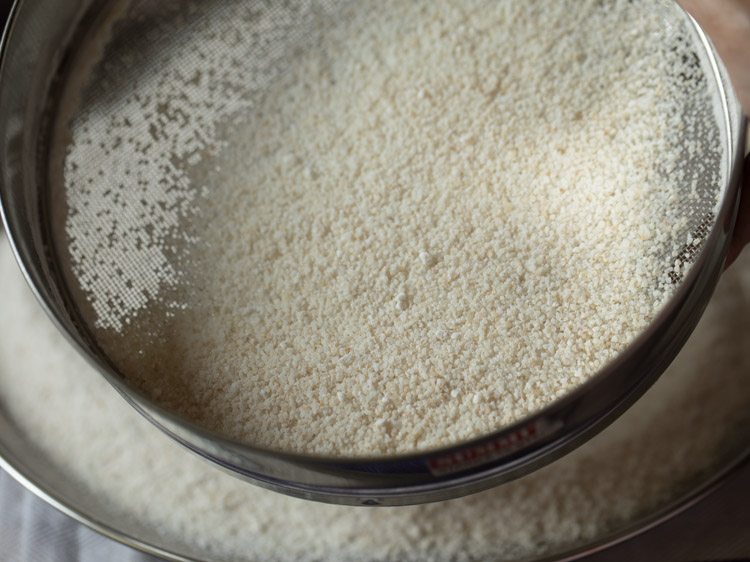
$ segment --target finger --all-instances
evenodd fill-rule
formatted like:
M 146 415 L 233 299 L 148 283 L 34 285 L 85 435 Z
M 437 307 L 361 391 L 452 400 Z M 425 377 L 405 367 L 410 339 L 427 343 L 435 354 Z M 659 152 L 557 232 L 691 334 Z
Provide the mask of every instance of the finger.
M 734 86 L 735 91 L 746 113 L 750 114 L 750 51 L 750 0 L 678 0 L 681 5 L 695 18 L 711 39 L 726 67 Z
M 743 249 L 750 241 L 750 154 L 745 160 L 743 179 L 743 183 L 740 196 L 740 204 L 736 223 L 725 264 L 725 268 L 729 267 L 737 258 Z

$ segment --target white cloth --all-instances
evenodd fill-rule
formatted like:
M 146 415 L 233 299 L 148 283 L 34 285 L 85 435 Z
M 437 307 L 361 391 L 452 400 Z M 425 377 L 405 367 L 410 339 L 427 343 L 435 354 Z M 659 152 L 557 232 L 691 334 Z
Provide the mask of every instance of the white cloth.
M 160 559 L 142 554 L 100 535 L 53 508 L 26 490 L 4 471 L 0 470 L 0 559 L 6 562 L 155 562 Z

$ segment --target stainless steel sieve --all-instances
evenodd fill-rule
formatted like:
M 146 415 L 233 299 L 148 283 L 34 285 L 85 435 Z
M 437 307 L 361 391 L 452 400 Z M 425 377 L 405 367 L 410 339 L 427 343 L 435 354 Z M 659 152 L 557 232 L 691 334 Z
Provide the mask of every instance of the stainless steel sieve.
M 684 277 L 675 276 L 675 294 L 653 322 L 624 352 L 581 387 L 527 419 L 469 442 L 418 454 L 377 458 L 328 458 L 286 454 L 224 439 L 168 412 L 129 386 L 103 351 L 87 325 L 59 260 L 51 225 L 55 198 L 60 196 L 51 182 L 51 124 L 59 107 L 60 85 L 66 81 L 72 55 L 83 33 L 100 24 L 109 4 L 93 0 L 17 1 L 3 40 L 0 74 L 0 152 L 2 159 L 0 198 L 4 223 L 20 264 L 37 297 L 64 334 L 139 412 L 177 441 L 217 465 L 266 488 L 303 498 L 353 505 L 400 505 L 447 499 L 478 491 L 524 475 L 554 460 L 594 435 L 636 400 L 671 362 L 697 323 L 721 273 L 739 199 L 739 184 L 744 146 L 745 122 L 725 73 L 702 31 L 689 19 L 696 65 L 708 76 L 716 101 L 713 107 L 686 108 L 685 119 L 689 126 L 700 112 L 716 112 L 722 147 L 720 151 L 686 154 L 681 166 L 707 178 L 717 174 L 724 179 L 718 207 L 710 196 L 681 202 L 692 221 L 685 233 L 703 240 L 703 244 L 686 246 L 675 258 L 694 264 Z M 134 2 L 143 17 L 133 22 L 135 34 L 154 12 L 181 3 Z M 701 188 L 706 194 L 717 186 L 706 178 Z M 277 29 L 280 34 L 301 32 L 293 27 Z M 688 19 L 676 7 L 673 16 Z

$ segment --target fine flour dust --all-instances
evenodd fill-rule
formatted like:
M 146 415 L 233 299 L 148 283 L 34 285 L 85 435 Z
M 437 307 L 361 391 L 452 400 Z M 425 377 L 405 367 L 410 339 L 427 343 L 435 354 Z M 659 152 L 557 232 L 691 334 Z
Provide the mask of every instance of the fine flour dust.
M 87 91 L 67 120 L 70 141 L 64 163 L 69 258 L 101 343 L 130 381 L 163 404 L 212 429 L 255 444 L 306 453 L 389 454 L 439 446 L 491 431 L 531 413 L 583 382 L 617 354 L 647 325 L 673 290 L 669 276 L 684 267 L 673 260 L 685 243 L 687 218 L 676 202 L 695 194 L 694 179 L 678 165 L 686 149 L 676 141 L 689 100 L 710 103 L 705 77 L 697 71 L 682 22 L 644 1 L 540 1 L 368 2 L 289 2 L 272 7 L 252 2 L 165 3 L 148 21 L 152 49 L 125 39 L 116 20 L 88 55 L 92 74 Z M 131 19 L 144 2 L 131 2 L 121 16 Z
M 4 413 L 23 434 L 24 442 L 36 445 L 56 470 L 55 482 L 72 480 L 91 494 L 76 494 L 75 499 L 96 498 L 96 520 L 119 528 L 134 520 L 165 545 L 182 545 L 180 550 L 198 559 L 285 562 L 325 561 L 352 562 L 490 561 L 527 559 L 596 539 L 644 516 L 688 489 L 736 450 L 750 425 L 750 359 L 746 345 L 750 327 L 750 255 L 733 266 L 725 276 L 691 340 L 670 368 L 636 405 L 602 433 L 571 454 L 533 474 L 487 492 L 451 501 L 413 507 L 375 508 L 332 506 L 294 499 L 263 490 L 229 476 L 176 445 L 140 417 L 64 340 L 41 310 L 18 271 L 7 244 L 0 245 L 0 283 L 5 301 L 0 309 L 0 402 Z

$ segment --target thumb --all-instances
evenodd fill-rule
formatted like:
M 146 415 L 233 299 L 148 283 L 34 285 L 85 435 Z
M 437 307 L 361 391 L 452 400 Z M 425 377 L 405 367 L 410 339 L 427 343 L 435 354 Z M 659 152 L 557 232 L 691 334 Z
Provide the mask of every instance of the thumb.
M 743 174 L 738 215 L 727 256 L 725 264 L 725 268 L 729 267 L 737 258 L 741 254 L 742 250 L 750 241 L 750 154 L 745 158 L 745 164 Z

